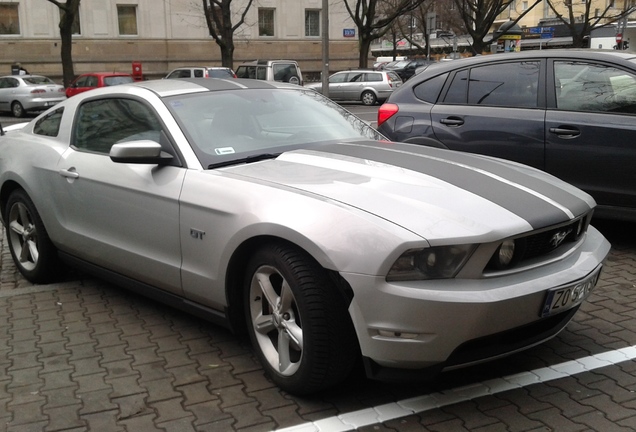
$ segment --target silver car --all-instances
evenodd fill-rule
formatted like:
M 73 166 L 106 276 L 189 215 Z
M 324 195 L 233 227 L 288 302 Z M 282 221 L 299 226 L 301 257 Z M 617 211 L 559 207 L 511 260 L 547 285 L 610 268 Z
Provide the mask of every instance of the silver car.
M 368 106 L 372 106 L 379 102 L 382 103 L 391 95 L 391 93 L 402 85 L 402 80 L 395 72 L 389 71 L 351 70 L 334 73 L 329 78 L 329 98 L 336 101 L 358 101 Z M 306 84 L 306 87 L 322 92 L 322 83 Z
M 536 169 L 492 158 L 388 141 L 360 119 L 314 91 L 290 84 L 239 79 L 235 80 L 158 80 L 108 87 L 76 95 L 26 124 L 10 126 L 0 140 L 0 207 L 9 248 L 19 271 L 34 283 L 48 283 L 60 277 L 61 261 L 249 335 L 256 353 L 272 380 L 289 393 L 310 393 L 341 383 L 361 357 L 371 378 L 419 378 L 509 354 L 547 340 L 564 328 L 594 287 L 611 245 L 590 223 L 595 203 L 589 195 Z
M 65 90 L 63 86 L 56 83 L 47 77 L 36 75 L 12 75 L 0 77 L 0 111 L 10 111 L 14 116 L 19 118 L 24 116 L 27 111 L 44 110 L 66 99 Z

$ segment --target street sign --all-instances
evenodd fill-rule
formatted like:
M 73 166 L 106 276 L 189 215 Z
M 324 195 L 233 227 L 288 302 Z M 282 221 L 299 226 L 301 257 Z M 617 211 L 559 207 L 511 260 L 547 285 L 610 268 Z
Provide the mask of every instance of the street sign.
M 355 34 L 355 29 L 343 29 L 343 37 L 355 37 L 356 33 Z

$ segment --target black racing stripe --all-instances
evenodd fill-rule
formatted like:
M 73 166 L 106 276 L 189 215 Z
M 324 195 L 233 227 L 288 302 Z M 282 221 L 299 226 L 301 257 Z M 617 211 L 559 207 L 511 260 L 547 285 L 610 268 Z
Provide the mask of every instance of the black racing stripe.
M 462 159 L 453 160 L 456 152 L 438 151 L 434 149 L 398 143 L 376 142 L 369 141 L 362 144 L 333 144 L 316 150 L 385 163 L 429 175 L 468 191 L 491 201 L 524 219 L 535 229 L 569 220 L 569 216 L 559 208 L 541 198 L 507 183 L 500 181 L 480 172 L 457 165 Z M 514 170 L 498 162 L 482 164 L 482 169 L 514 183 L 510 178 Z M 527 176 L 517 174 L 518 183 L 529 188 Z M 463 163 L 469 166 L 475 166 L 474 159 L 469 157 Z M 543 193 L 546 183 L 542 182 L 538 193 Z M 445 162 L 430 158 L 430 156 L 446 160 Z

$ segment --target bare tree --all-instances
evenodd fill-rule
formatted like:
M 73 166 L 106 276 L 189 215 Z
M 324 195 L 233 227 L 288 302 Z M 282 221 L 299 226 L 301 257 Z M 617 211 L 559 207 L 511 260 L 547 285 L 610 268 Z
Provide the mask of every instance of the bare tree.
M 453 0 L 463 21 L 467 32 L 472 38 L 472 49 L 474 55 L 480 54 L 488 48 L 492 40 L 484 40 L 489 33 L 494 22 L 500 14 L 510 7 L 514 0 Z M 512 22 L 515 24 L 543 0 L 535 0 L 535 1 Z
M 359 67 L 364 68 L 368 67 L 368 57 L 372 41 L 381 37 L 387 33 L 390 29 L 392 24 L 397 18 L 414 10 L 422 3 L 427 0 L 343 0 L 347 11 L 357 27 L 358 31 L 359 51 Z
M 585 38 L 593 28 L 600 24 L 608 24 L 616 22 L 629 15 L 636 10 L 636 7 L 625 1 L 625 8 L 621 11 L 613 12 L 612 2 L 607 2 L 605 7 L 602 11 L 598 9 L 592 9 L 592 4 L 598 6 L 598 2 L 587 1 L 583 3 L 575 2 L 571 0 L 547 0 L 549 6 L 558 19 L 568 28 L 572 37 L 572 46 L 575 48 L 582 48 L 587 46 Z
M 61 41 L 61 59 L 63 71 L 63 83 L 65 87 L 70 85 L 75 77 L 72 55 L 72 38 L 74 26 L 79 10 L 80 0 L 68 0 L 64 3 L 54 0 L 45 0 L 58 7 L 60 14 L 60 20 L 59 24 Z
M 206 21 L 210 34 L 214 39 L 221 51 L 222 66 L 233 68 L 233 57 L 235 48 L 234 41 L 234 34 L 237 29 L 245 23 L 245 18 L 253 3 L 253 0 L 247 0 L 243 10 L 238 13 L 238 20 L 233 25 L 232 18 L 232 12 L 231 8 L 234 0 L 202 0 Z

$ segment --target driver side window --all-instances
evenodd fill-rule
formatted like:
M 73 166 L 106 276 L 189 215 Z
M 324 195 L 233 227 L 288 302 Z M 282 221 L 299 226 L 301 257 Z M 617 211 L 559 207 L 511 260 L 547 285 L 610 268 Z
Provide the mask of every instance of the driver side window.
M 79 150 L 108 154 L 112 145 L 117 143 L 135 140 L 147 139 L 160 142 L 161 124 L 152 110 L 142 103 L 136 100 L 120 98 L 110 98 L 98 100 L 89 101 L 79 106 L 73 134 L 73 146 Z

